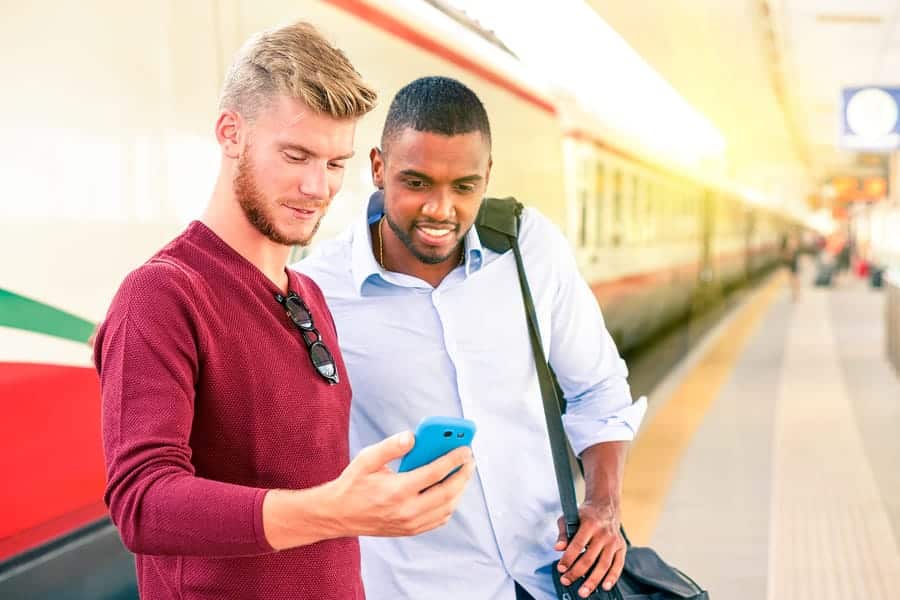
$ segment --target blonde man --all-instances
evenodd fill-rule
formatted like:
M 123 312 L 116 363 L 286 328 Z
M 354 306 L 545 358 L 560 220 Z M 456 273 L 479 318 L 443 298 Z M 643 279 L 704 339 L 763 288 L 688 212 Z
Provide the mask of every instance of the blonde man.
M 357 535 L 400 536 L 424 532 L 447 522 L 473 470 L 469 451 L 460 450 L 416 471 L 398 475 L 385 466 L 411 449 L 412 436 L 406 431 L 365 449 L 349 463 L 348 420 L 351 393 L 332 318 L 316 283 L 284 267 L 292 244 L 308 244 L 342 181 L 344 162 L 352 155 L 356 121 L 373 107 L 375 97 L 343 55 L 307 24 L 300 23 L 255 36 L 244 45 L 226 77 L 215 131 L 221 150 L 221 169 L 206 214 L 125 279 L 96 338 L 95 360 L 101 378 L 103 433 L 108 479 L 105 499 L 126 546 L 135 553 L 141 597 L 182 599 L 269 598 L 362 599 Z M 461 464 L 461 471 L 441 483 L 445 474 Z

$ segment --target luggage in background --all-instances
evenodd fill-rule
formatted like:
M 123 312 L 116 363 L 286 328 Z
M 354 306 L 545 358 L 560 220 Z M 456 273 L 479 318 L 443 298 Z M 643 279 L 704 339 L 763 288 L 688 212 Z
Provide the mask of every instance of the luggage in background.
M 814 282 L 815 286 L 822 287 L 827 287 L 831 286 L 834 269 L 834 265 L 823 262 L 818 265 Z

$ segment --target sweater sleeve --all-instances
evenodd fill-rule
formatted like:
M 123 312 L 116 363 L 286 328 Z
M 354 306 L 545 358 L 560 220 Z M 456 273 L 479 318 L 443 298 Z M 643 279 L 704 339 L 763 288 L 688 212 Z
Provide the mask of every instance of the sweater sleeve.
M 198 478 L 191 462 L 190 436 L 194 412 L 195 387 L 200 369 L 202 342 L 189 278 L 177 266 L 152 261 L 130 274 L 120 288 L 96 339 L 95 360 L 101 381 L 103 445 L 107 471 L 107 484 L 104 499 L 126 547 L 134 553 L 154 555 L 234 556 L 266 553 L 273 550 L 264 537 L 261 506 L 267 490 Z

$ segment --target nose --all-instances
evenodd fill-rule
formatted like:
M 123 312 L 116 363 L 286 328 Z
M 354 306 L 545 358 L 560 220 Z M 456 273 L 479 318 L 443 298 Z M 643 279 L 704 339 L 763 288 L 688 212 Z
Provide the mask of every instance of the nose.
M 313 199 L 322 199 L 328 197 L 328 180 L 327 165 L 323 162 L 313 161 L 303 170 L 299 185 L 299 191 L 303 196 Z
M 422 214 L 436 221 L 447 221 L 452 219 L 455 215 L 455 210 L 452 199 L 452 195 L 449 191 L 438 189 L 435 194 L 431 195 L 425 204 L 422 209 Z

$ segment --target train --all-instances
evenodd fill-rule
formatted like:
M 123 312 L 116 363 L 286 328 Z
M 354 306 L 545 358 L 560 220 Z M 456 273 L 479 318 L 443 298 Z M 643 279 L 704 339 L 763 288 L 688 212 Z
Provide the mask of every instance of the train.
M 564 231 L 622 352 L 637 348 L 691 311 L 771 267 L 779 258 L 779 239 L 803 226 L 790 216 L 752 202 L 733 189 L 642 154 L 640 140 L 608 140 L 552 90 L 533 77 L 491 34 L 435 2 L 423 0 L 305 0 L 226 0 L 132 3 L 98 0 L 88 3 L 47 2 L 20 3 L 0 24 L 3 39 L 18 50 L 2 57 L 8 82 L 16 82 L 1 101 L 0 121 L 7 136 L 1 169 L 6 193 L 0 225 L 0 402 L 4 416 L 0 423 L 5 450 L 0 460 L 9 485 L 0 499 L 0 590 L 20 590 L 14 586 L 52 586 L 58 577 L 48 575 L 47 560 L 66 560 L 87 579 L 103 565 L 120 565 L 106 555 L 116 545 L 101 533 L 108 523 L 102 498 L 104 470 L 100 441 L 99 388 L 87 341 L 123 278 L 201 213 L 214 183 L 219 153 L 213 134 L 219 88 L 231 55 L 250 33 L 295 20 L 310 21 L 342 48 L 380 96 L 379 106 L 356 128 L 357 155 L 347 166 L 344 185 L 317 235 L 324 240 L 345 228 L 361 211 L 372 187 L 366 151 L 377 142 L 391 95 L 410 80 L 423 75 L 445 75 L 464 81 L 481 97 L 491 118 L 494 162 L 488 195 L 511 196 L 538 208 Z M 33 587 L 27 597 L 40 597 Z

